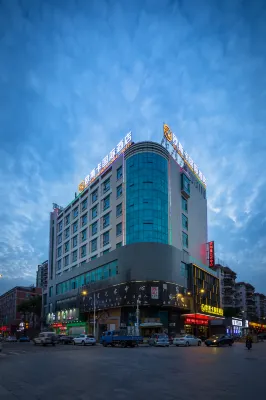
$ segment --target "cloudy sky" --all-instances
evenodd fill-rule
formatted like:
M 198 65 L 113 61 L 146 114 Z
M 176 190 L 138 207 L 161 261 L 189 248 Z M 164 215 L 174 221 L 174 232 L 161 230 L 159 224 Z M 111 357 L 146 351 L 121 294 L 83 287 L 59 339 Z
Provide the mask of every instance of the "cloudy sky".
M 249 281 L 261 292 L 266 286 L 266 192 L 264 166 L 266 147 L 265 125 L 266 117 L 266 41 L 266 9 L 264 0 L 93 0 L 0 0 L 0 222 L 0 271 L 4 276 L 0 282 L 0 292 L 19 284 L 34 283 L 37 264 L 48 258 L 48 221 L 53 201 L 63 206 L 72 200 L 78 183 L 128 131 L 132 130 L 135 140 L 161 140 L 163 120 L 169 124 L 188 152 L 202 170 L 208 182 L 209 239 L 215 240 L 217 256 L 237 272 L 239 279 Z

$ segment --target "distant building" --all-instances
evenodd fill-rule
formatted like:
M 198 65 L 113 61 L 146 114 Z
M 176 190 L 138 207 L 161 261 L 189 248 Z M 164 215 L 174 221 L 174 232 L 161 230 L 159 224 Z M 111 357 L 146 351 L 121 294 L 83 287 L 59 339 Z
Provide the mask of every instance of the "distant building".
M 38 269 L 36 273 L 36 287 L 40 288 L 45 289 L 47 288 L 48 278 L 48 260 L 47 260 L 42 263 L 43 264 L 38 265 Z
M 256 312 L 255 299 L 254 295 L 255 289 L 251 284 L 243 282 L 240 282 L 236 283 L 236 307 L 240 308 L 243 318 L 249 321 L 254 321 L 256 318 Z
M 33 296 L 40 295 L 42 294 L 42 289 L 31 286 L 29 287 L 17 286 L 0 296 L 0 334 L 15 334 L 18 329 L 21 322 L 21 313 L 17 312 L 17 308 L 19 304 Z
M 227 308 L 231 309 L 236 308 L 236 280 L 237 274 L 227 266 L 223 266 L 220 264 L 216 264 L 214 268 L 213 269 L 217 272 L 219 280 L 220 280 L 220 300 L 221 308 Z
M 260 322 L 264 322 L 265 319 L 266 321 L 266 296 L 263 294 L 259 293 L 255 293 L 254 296 L 255 300 L 256 314 L 257 318 Z

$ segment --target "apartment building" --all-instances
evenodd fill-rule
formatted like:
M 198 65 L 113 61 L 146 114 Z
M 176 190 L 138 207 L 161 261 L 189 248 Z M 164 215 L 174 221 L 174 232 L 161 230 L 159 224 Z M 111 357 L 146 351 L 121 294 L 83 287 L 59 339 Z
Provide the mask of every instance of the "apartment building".
M 236 282 L 237 274 L 231 269 L 227 266 L 223 266 L 220 264 L 216 264 L 213 269 L 216 271 L 220 282 L 219 290 L 220 294 L 220 304 L 221 308 L 232 309 L 236 307 Z
M 244 320 L 253 321 L 256 319 L 256 309 L 254 293 L 255 293 L 255 289 L 251 284 L 244 282 L 239 282 L 237 283 L 236 284 L 236 307 L 241 309 L 240 310 L 240 315 L 242 315 Z
M 36 287 L 40 288 L 45 289 L 47 288 L 48 278 L 48 259 L 41 264 L 39 264 L 37 269 L 36 276 Z

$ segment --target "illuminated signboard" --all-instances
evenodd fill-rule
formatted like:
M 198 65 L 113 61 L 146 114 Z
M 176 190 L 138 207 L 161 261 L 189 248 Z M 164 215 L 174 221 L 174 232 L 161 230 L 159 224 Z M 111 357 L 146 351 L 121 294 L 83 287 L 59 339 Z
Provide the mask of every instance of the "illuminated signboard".
M 223 316 L 223 309 L 214 307 L 209 305 L 201 304 L 201 311 L 205 313 L 212 314 L 216 315 Z
M 212 241 L 208 243 L 209 247 L 209 267 L 212 268 L 215 266 L 215 260 L 214 245 L 214 241 Z
M 249 322 L 249 326 L 254 328 L 261 329 L 266 329 L 266 325 L 257 323 Z
M 97 166 L 97 167 L 92 170 L 78 186 L 79 192 L 81 192 L 90 184 L 109 167 L 118 157 L 120 155 L 132 144 L 132 134 L 130 131 L 117 145 L 117 146 L 110 151 Z
M 176 136 L 171 130 L 168 125 L 164 124 L 163 126 L 164 136 L 167 141 L 171 144 L 176 153 L 180 156 L 183 161 L 189 168 L 197 177 L 206 188 L 206 179 L 205 177 L 194 162 L 193 160 L 184 149 L 182 145 L 178 140 Z
M 195 325 L 195 324 L 198 325 L 208 325 L 208 320 L 204 319 L 187 318 L 186 317 L 184 324 L 187 325 L 192 325 L 190 324 Z
M 242 327 L 243 323 L 242 325 L 242 320 L 232 319 L 232 324 L 233 326 L 237 326 Z

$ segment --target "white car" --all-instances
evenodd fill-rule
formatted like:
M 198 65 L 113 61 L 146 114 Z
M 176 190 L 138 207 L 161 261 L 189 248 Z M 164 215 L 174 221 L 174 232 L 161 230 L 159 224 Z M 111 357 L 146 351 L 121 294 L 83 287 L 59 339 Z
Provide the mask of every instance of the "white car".
M 201 339 L 198 338 L 192 335 L 186 334 L 188 335 L 184 335 L 176 337 L 173 340 L 173 345 L 180 346 L 187 346 L 185 347 L 192 346 L 201 346 L 202 342 Z
M 94 336 L 93 335 L 89 335 L 81 334 L 80 335 L 74 338 L 73 341 L 74 345 L 79 344 L 84 346 L 87 345 L 96 345 L 96 340 Z
M 41 345 L 45 346 L 49 344 L 50 344 L 53 346 L 55 346 L 57 336 L 56 335 L 54 332 L 41 332 L 38 337 L 34 338 L 33 341 L 34 345 Z
M 6 338 L 6 342 L 17 342 L 17 338 L 14 336 L 9 336 Z

